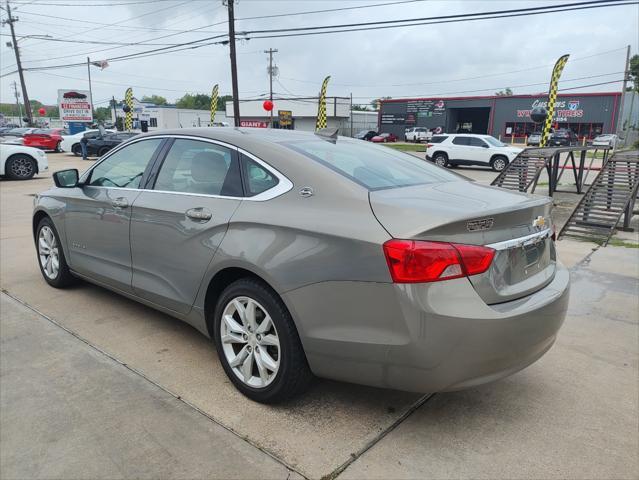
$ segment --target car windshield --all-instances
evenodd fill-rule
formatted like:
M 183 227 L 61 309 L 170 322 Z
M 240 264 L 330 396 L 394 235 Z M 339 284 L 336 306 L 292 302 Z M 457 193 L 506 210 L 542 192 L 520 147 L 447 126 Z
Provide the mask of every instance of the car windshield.
M 295 142 L 283 142 L 282 145 L 324 165 L 370 190 L 374 190 L 453 181 L 460 181 L 458 176 L 415 157 L 381 146 L 343 141 L 308 140 Z
M 498 140 L 493 137 L 487 136 L 489 137 L 484 137 L 484 140 L 491 144 L 492 146 L 499 147 L 504 147 L 507 145 Z

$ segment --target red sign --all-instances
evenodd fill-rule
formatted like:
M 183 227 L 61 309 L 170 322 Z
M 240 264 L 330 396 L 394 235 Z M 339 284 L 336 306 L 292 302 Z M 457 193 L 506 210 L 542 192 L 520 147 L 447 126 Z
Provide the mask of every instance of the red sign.
M 266 128 L 268 127 L 268 123 L 263 121 L 251 120 L 241 120 L 240 122 L 240 126 L 242 127 L 259 128 Z

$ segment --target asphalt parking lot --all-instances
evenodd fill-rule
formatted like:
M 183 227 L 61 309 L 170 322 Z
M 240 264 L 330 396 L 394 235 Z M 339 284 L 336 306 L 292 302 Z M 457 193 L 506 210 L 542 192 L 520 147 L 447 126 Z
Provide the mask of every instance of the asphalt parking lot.
M 571 269 L 572 285 L 569 313 L 555 345 L 539 362 L 503 381 L 460 392 L 419 395 L 318 380 L 307 394 L 288 404 L 268 406 L 252 403 L 239 394 L 225 377 L 212 344 L 193 329 L 161 313 L 84 282 L 66 291 L 52 289 L 42 279 L 37 265 L 30 223 L 33 195 L 53 184 L 49 174 L 27 182 L 0 181 L 1 294 L 0 357 L 0 478 L 350 478 L 638 478 L 639 469 L 639 249 L 563 241 L 558 242 L 559 258 Z M 88 162 L 63 154 L 49 154 L 50 169 L 86 168 Z M 494 173 L 465 168 L 462 173 L 488 183 Z

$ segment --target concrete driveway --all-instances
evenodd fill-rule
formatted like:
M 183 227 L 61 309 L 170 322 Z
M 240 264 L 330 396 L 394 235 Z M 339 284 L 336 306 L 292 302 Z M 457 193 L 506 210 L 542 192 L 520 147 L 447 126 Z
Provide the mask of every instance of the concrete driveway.
M 51 288 L 42 280 L 35 259 L 30 220 L 32 195 L 52 184 L 50 176 L 25 182 L 0 181 L 1 286 L 4 292 L 2 300 L 0 402 L 0 478 L 98 477 L 283 478 L 289 476 L 363 478 L 585 478 L 637 478 L 639 474 L 638 440 L 639 286 L 639 250 L 619 247 L 596 248 L 588 243 L 559 242 L 560 258 L 572 269 L 573 285 L 569 315 L 554 348 L 535 365 L 501 382 L 462 392 L 421 396 L 319 380 L 307 394 L 288 404 L 270 407 L 253 403 L 238 394 L 226 378 L 211 343 L 184 323 L 84 282 L 66 291 Z M 50 168 L 86 167 L 87 163 L 70 156 L 51 154 Z

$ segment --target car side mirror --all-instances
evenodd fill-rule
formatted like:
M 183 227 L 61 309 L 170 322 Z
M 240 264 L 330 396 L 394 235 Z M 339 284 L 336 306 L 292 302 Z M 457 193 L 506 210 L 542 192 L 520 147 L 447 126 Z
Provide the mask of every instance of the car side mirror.
M 79 178 L 79 173 L 77 169 L 68 169 L 53 173 L 53 179 L 56 186 L 60 188 L 73 188 L 78 186 Z

